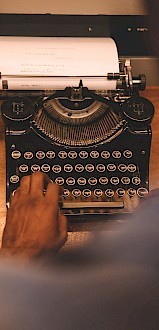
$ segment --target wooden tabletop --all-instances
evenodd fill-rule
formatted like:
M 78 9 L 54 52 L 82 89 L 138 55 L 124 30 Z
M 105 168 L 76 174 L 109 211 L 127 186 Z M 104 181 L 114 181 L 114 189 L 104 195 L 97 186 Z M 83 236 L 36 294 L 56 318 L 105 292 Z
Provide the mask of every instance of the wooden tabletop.
M 155 115 L 152 124 L 152 142 L 150 162 L 150 190 L 154 189 L 159 187 L 159 86 L 155 87 L 147 87 L 145 91 L 140 94 L 150 100 L 153 104 L 155 108 Z M 5 198 L 6 188 L 6 181 L 5 156 L 5 152 L 4 129 L 4 124 L 1 118 L 0 119 L 0 174 L 0 241 L 3 230 L 5 222 L 6 214 Z M 73 236 L 76 235 L 76 243 L 82 244 L 86 240 L 90 237 L 90 233 L 86 233 L 80 234 L 74 233 Z M 72 237 L 70 233 L 70 242 Z

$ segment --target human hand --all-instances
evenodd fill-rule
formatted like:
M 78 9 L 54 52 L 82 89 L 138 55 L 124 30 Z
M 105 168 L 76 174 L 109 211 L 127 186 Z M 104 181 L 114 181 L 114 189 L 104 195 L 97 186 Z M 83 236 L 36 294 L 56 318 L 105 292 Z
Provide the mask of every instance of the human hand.
M 8 210 L 5 228 L 3 233 L 1 255 L 8 256 L 14 255 L 18 256 L 31 258 L 47 254 L 49 252 L 57 252 L 65 242 L 67 238 L 67 221 L 65 216 L 59 211 L 59 203 L 60 187 L 52 182 L 46 174 L 39 172 L 35 172 L 30 176 L 26 176 L 21 179 L 19 188 L 16 191 L 14 196 L 11 196 L 10 208 Z M 46 191 L 45 196 L 43 192 L 45 187 Z

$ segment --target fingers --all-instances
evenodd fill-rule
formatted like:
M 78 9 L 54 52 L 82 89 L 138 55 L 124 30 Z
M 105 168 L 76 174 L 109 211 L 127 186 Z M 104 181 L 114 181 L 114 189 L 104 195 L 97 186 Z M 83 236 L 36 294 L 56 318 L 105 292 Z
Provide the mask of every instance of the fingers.
M 52 214 L 54 219 L 56 219 L 56 226 L 57 224 L 58 215 L 59 209 L 59 200 L 60 194 L 62 191 L 60 186 L 56 184 L 51 182 L 50 178 L 45 174 L 40 172 L 36 172 L 31 175 L 25 176 L 21 179 L 20 184 L 13 196 L 11 196 L 11 205 L 12 205 L 16 204 L 18 200 L 25 196 L 30 194 L 34 199 L 40 197 L 44 197 L 44 188 L 46 188 L 45 199 L 48 205 L 48 211 L 50 210 Z
M 58 211 L 59 199 L 59 198 L 61 187 L 56 184 L 52 183 L 50 179 L 46 174 L 40 172 L 36 172 L 31 175 L 23 176 L 20 182 L 20 185 L 14 193 L 15 194 L 10 196 L 10 201 L 12 205 L 18 201 L 19 197 L 23 196 L 30 194 L 35 198 L 44 196 L 44 190 L 46 187 L 46 194 L 45 194 L 47 201 L 55 208 L 56 206 L 56 212 Z
M 50 179 L 46 174 L 39 172 L 35 172 L 31 175 L 30 190 L 30 194 L 35 197 L 35 196 L 38 197 L 42 197 L 43 195 L 43 191 L 44 189 L 50 181 Z
M 57 184 L 50 182 L 49 182 L 47 186 L 46 192 L 45 195 L 46 199 L 50 202 L 54 202 L 54 204 L 58 204 L 59 200 L 60 190 L 60 186 L 57 185 Z
M 59 200 L 60 188 L 59 186 L 55 184 L 50 182 L 47 187 L 45 195 L 45 199 L 47 203 L 52 214 L 52 218 L 54 230 L 56 228 L 57 232 L 58 230 L 58 220 L 59 204 Z
M 15 192 L 10 194 L 10 206 L 14 206 L 17 202 L 19 198 L 20 192 L 20 188 L 19 186 Z
M 20 185 L 11 197 L 10 199 L 11 205 L 13 205 L 17 202 L 20 197 L 23 197 L 29 194 L 30 193 L 35 197 L 39 196 L 43 196 L 43 190 L 46 182 L 49 182 L 49 177 L 43 173 L 37 172 L 30 175 L 29 175 L 22 177 L 20 181 Z
M 22 177 L 21 181 L 20 182 L 20 194 L 24 195 L 29 194 L 30 190 L 31 180 L 31 176 L 27 175 L 29 176 L 26 176 Z

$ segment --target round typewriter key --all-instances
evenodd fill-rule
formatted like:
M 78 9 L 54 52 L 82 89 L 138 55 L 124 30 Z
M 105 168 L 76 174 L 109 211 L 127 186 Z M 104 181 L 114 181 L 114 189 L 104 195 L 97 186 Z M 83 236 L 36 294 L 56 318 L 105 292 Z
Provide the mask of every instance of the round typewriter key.
M 19 181 L 19 176 L 15 175 L 12 175 L 10 178 L 10 182 L 14 184 L 18 183 Z
M 88 183 L 91 185 L 96 185 L 97 183 L 97 179 L 94 177 L 92 177 L 88 179 Z
M 58 152 L 58 157 L 62 159 L 68 158 L 67 157 L 67 152 L 62 150 Z
M 49 159 L 51 159 L 55 158 L 55 152 L 51 150 L 50 150 L 46 152 L 46 157 Z
M 76 164 L 75 167 L 75 171 L 78 172 L 83 172 L 84 170 L 84 166 L 81 164 Z
M 79 157 L 83 159 L 84 159 L 88 158 L 88 152 L 84 150 L 83 150 L 79 152 Z
M 140 197 L 144 197 L 148 194 L 148 190 L 144 187 L 139 187 L 141 188 L 137 189 L 137 195 Z
M 108 164 L 107 166 L 107 170 L 110 171 L 115 171 L 116 169 L 116 165 L 114 164 Z
M 64 189 L 62 195 L 64 198 L 68 197 L 70 195 L 70 191 L 68 189 Z
M 91 195 L 91 190 L 89 189 L 84 189 L 82 193 L 84 197 L 89 198 Z
M 118 170 L 121 172 L 123 172 L 127 171 L 127 165 L 123 164 L 119 164 L 118 166 Z
M 28 159 L 32 159 L 33 157 L 33 152 L 29 151 L 26 151 L 24 154 L 24 158 L 28 160 Z
M 72 191 L 72 195 L 76 198 L 81 196 L 81 192 L 80 189 L 75 189 Z
M 131 158 L 133 155 L 132 151 L 128 150 L 126 150 L 123 152 L 123 156 L 126 158 Z
M 12 151 L 11 155 L 13 159 L 19 159 L 21 156 L 21 152 L 19 150 L 16 150 Z
M 90 157 L 94 159 L 99 158 L 99 152 L 95 150 L 92 150 L 90 153 Z
M 121 181 L 124 185 L 126 185 L 130 184 L 130 178 L 128 177 L 123 177 L 122 176 Z
M 106 177 L 100 177 L 99 179 L 99 183 L 103 185 L 109 184 L 108 183 L 108 178 Z
M 89 172 L 93 172 L 94 170 L 94 165 L 92 164 L 87 164 L 85 167 L 86 171 Z
M 69 151 L 68 153 L 68 157 L 71 159 L 73 159 L 77 158 L 77 152 L 75 151 Z
M 133 177 L 132 179 L 132 183 L 135 185 L 139 185 L 141 182 L 140 178 L 138 177 Z
M 25 173 L 28 172 L 28 168 L 29 170 L 28 165 L 24 164 L 23 164 L 19 166 L 19 170 L 21 173 Z
M 127 194 L 131 197 L 135 196 L 136 194 L 136 190 L 134 188 L 130 188 L 127 190 Z
M 120 197 L 124 196 L 125 194 L 125 190 L 122 188 L 118 188 L 116 191 L 117 195 Z
M 64 171 L 67 172 L 72 172 L 73 170 L 73 166 L 70 164 L 65 164 L 64 167 Z
M 111 158 L 110 157 L 110 152 L 105 150 L 104 149 L 101 153 L 101 157 L 105 159 Z
M 67 186 L 68 185 L 75 185 L 75 179 L 72 177 L 70 177 L 66 179 Z
M 44 164 L 41 166 L 41 170 L 45 173 L 46 173 L 50 171 L 50 165 L 48 164 Z
M 134 164 L 129 164 L 128 167 L 128 171 L 131 172 L 131 173 L 136 171 L 137 169 L 136 165 Z
M 36 158 L 41 159 L 45 158 L 45 153 L 42 151 L 37 151 L 36 154 Z
M 60 186 L 64 184 L 64 178 L 60 177 L 59 177 L 55 179 L 55 183 L 56 183 Z
M 100 189 L 95 189 L 94 191 L 94 195 L 97 197 L 101 197 L 103 195 L 103 191 Z
M 55 179 L 55 183 L 59 185 L 63 185 L 64 183 L 64 178 L 60 177 L 58 177 Z
M 110 184 L 117 185 L 119 184 L 119 178 L 117 177 L 111 177 L 110 182 L 112 183 Z
M 99 172 L 104 172 L 105 170 L 105 165 L 103 164 L 99 164 L 96 166 L 96 170 Z
M 112 153 L 112 157 L 114 158 L 118 158 L 117 159 L 121 157 L 121 152 L 117 150 L 114 150 Z
M 80 185 L 86 185 L 86 179 L 83 177 L 81 177 L 77 179 L 77 183 Z
M 61 171 L 61 166 L 57 164 L 52 166 L 52 171 L 55 173 L 60 173 Z
M 109 188 L 110 189 L 106 189 L 105 194 L 106 196 L 110 198 L 114 196 L 114 191 L 113 190 Z
M 36 164 L 33 164 L 31 167 L 31 171 L 33 172 L 40 171 L 40 166 Z

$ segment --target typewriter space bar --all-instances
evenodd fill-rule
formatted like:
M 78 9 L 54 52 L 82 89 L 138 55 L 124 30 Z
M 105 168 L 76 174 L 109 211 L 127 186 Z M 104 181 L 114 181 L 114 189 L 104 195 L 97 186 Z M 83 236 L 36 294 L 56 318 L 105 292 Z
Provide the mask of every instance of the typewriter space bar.
M 64 202 L 62 206 L 62 209 L 75 209 L 96 208 L 123 208 L 124 206 L 124 202 L 118 201 L 108 201 L 104 202 Z

